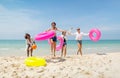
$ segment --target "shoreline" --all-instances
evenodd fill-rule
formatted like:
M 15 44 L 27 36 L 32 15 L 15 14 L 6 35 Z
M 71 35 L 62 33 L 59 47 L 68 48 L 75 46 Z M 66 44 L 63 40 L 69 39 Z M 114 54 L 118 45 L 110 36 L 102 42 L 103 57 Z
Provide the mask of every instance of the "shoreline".
M 120 53 L 120 52 L 116 51 L 118 52 L 106 52 L 108 53 L 104 52 L 99 52 L 93 53 L 95 52 L 91 53 L 84 53 L 83 51 L 83 56 L 86 55 L 105 55 L 110 54 L 114 53 L 112 54 L 116 53 Z M 25 55 L 0 55 L 0 57 L 22 57 L 27 58 L 26 53 L 27 52 L 22 53 Z M 50 54 L 46 54 L 38 55 L 34 54 L 34 53 L 33 51 L 33 56 L 38 57 L 43 57 L 50 56 Z M 75 53 L 73 54 L 67 54 L 66 57 L 69 56 L 77 56 L 77 54 Z M 61 52 L 57 52 L 56 55 L 58 57 L 60 57 Z M 78 56 L 79 56 L 79 55 L 78 54 Z
M 47 66 L 45 67 L 28 67 L 24 64 L 25 56 L 10 56 L 6 57 L 2 56 L 2 58 L 0 55 L 0 78 L 33 78 L 119 78 L 120 76 L 120 66 L 119 68 L 120 62 L 120 52 L 116 52 L 118 53 L 108 53 L 105 55 L 98 55 L 94 53 L 95 54 L 85 54 L 81 57 L 80 55 L 68 55 L 67 57 L 63 58 L 58 57 L 54 59 L 50 58 L 50 56 L 40 56 L 45 58 L 47 62 Z

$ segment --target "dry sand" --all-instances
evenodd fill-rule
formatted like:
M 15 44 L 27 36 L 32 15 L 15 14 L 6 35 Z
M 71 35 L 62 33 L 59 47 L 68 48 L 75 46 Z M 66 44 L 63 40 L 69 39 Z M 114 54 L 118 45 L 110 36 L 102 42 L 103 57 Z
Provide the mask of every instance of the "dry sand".
M 82 57 L 80 56 L 74 55 L 70 55 L 65 58 L 63 58 L 57 57 L 56 59 L 52 59 L 47 56 L 45 57 L 47 61 L 47 66 L 45 67 L 27 67 L 24 63 L 24 61 L 25 57 L 17 57 L 13 56 L 9 57 L 0 57 L 0 78 L 120 78 L 120 53 L 109 53 L 105 55 L 99 55 L 93 54 L 83 55 Z

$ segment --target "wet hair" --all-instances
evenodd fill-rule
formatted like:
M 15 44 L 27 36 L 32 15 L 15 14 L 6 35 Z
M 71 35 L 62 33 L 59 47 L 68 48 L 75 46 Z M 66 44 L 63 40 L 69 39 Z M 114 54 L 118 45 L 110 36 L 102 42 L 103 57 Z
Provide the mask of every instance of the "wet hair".
M 51 26 L 52 24 L 57 25 L 55 24 L 57 23 L 53 22 L 52 21 Z
M 28 39 L 28 36 L 30 38 L 31 37 L 30 34 L 26 33 L 24 37 L 26 38 L 24 39 Z

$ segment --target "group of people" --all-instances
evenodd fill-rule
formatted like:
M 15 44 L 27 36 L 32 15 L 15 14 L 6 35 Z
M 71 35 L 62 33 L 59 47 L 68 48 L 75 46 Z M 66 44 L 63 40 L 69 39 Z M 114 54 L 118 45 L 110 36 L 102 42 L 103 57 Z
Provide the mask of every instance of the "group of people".
M 62 33 L 61 37 L 62 37 L 64 41 L 61 51 L 61 57 L 65 56 L 64 57 L 66 56 L 67 48 L 67 37 L 66 36 L 68 35 L 72 35 L 76 36 L 77 46 L 78 46 L 77 55 L 80 54 L 82 57 L 82 36 L 86 35 L 86 36 L 89 34 L 86 34 L 80 31 L 80 28 L 78 28 L 76 29 L 76 33 L 72 33 L 69 31 L 63 30 L 56 27 L 56 23 L 54 21 L 53 23 L 52 21 L 51 26 L 48 30 L 46 30 L 46 32 L 49 31 L 54 30 L 52 31 L 56 31 L 55 32 L 54 38 L 53 36 L 50 40 L 51 44 L 51 55 L 54 57 L 56 57 L 56 49 L 57 35 L 56 36 L 57 32 L 58 31 Z M 30 34 L 26 33 L 25 36 L 27 47 L 27 54 L 28 58 L 30 56 L 32 56 L 33 48 L 32 50 L 32 45 L 36 43 L 35 42 L 31 37 Z

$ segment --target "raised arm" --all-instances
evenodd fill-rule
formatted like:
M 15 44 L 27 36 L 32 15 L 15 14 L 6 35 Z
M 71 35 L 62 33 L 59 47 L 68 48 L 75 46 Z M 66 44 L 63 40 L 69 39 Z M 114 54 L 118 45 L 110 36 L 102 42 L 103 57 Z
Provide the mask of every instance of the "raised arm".
M 68 31 L 67 32 L 68 35 L 76 36 L 77 34 L 77 32 L 73 33 L 72 34 L 72 29 L 71 29 Z
M 83 37 L 84 36 L 88 36 L 90 34 L 88 33 L 84 33 L 82 32 Z
M 73 28 L 70 29 L 66 31 L 66 35 L 72 35 L 74 33 L 71 33 Z
M 57 31 L 62 32 L 66 31 L 58 28 L 57 28 Z

